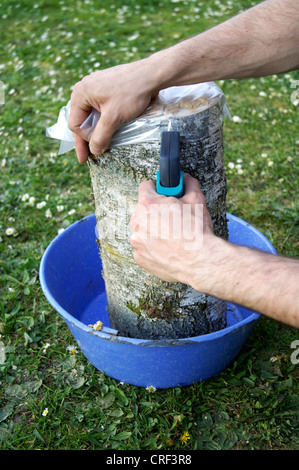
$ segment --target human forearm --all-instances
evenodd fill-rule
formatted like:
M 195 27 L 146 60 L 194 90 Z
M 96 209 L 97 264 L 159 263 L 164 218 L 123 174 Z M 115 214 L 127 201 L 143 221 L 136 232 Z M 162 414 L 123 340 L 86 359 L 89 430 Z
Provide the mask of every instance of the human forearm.
M 148 59 L 152 66 L 155 84 L 157 88 L 224 79 L 257 77 L 291 70 L 299 67 L 299 2 L 295 0 L 268 0 L 192 38 L 186 40 L 170 48 L 152 55 Z
M 269 254 L 232 244 L 215 237 L 212 243 L 212 247 L 209 258 L 203 266 L 194 264 L 194 268 L 189 282 L 195 289 L 204 291 L 209 294 L 244 306 L 257 311 L 271 318 L 299 328 L 299 262 L 293 259 Z
M 211 219 L 197 180 L 184 173 L 184 196 L 177 200 L 156 194 L 154 182 L 145 180 L 139 187 L 139 202 L 131 219 L 131 225 L 133 232 L 131 239 L 136 263 L 160 279 L 169 282 L 180 282 L 191 286 L 198 291 L 241 305 L 259 312 L 273 319 L 299 328 L 299 261 L 292 259 L 273 255 L 248 248 L 235 245 L 214 235 Z M 166 232 L 160 217 L 152 217 L 156 209 L 163 207 L 168 215 L 175 206 L 181 216 L 181 223 L 171 224 Z M 202 207 L 202 215 L 194 210 L 198 205 Z M 184 209 L 189 206 L 191 210 L 189 219 Z M 181 232 L 176 230 L 180 227 L 186 228 Z M 193 232 L 190 227 L 198 227 Z M 161 237 L 152 236 L 159 233 Z
M 88 158 L 88 151 L 96 155 L 103 153 L 108 147 L 114 132 L 124 123 L 134 119 L 142 113 L 160 90 L 172 86 L 185 85 L 221 79 L 255 77 L 292 70 L 299 67 L 299 0 L 268 0 L 244 12 L 217 26 L 183 42 L 138 61 L 98 71 L 86 77 L 75 85 L 71 99 L 71 108 L 68 126 L 74 133 L 76 151 L 80 162 L 85 162 Z M 90 139 L 89 147 L 80 127 L 93 108 L 101 112 L 101 117 Z

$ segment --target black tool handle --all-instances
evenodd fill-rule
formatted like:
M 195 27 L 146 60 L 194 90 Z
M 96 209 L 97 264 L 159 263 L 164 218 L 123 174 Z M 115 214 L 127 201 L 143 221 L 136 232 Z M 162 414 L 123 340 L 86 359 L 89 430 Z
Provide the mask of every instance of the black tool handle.
M 160 169 L 160 184 L 165 187 L 175 187 L 179 185 L 180 179 L 180 133 L 177 131 L 166 131 L 161 133 Z

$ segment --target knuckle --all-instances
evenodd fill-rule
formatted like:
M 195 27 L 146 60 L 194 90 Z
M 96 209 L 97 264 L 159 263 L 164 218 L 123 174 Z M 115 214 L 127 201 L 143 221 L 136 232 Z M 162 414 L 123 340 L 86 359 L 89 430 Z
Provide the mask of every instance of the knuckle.
M 130 243 L 132 247 L 133 247 L 135 251 L 134 253 L 136 253 L 137 247 L 138 247 L 138 243 L 135 237 L 133 237 L 132 239 L 131 237 Z
M 123 120 L 121 116 L 119 111 L 110 107 L 105 108 L 107 109 L 104 108 L 102 113 L 102 117 L 105 121 L 105 122 L 109 123 L 109 127 L 114 129 L 115 130 L 122 124 Z
M 129 224 L 133 231 L 137 231 L 136 230 L 138 226 L 137 215 L 135 214 L 134 213 L 130 220 Z
M 80 90 L 81 92 L 82 84 L 82 80 L 78 82 L 73 86 L 71 97 L 75 97 L 78 93 Z
M 197 203 L 202 203 L 200 204 L 206 205 L 206 196 L 205 196 L 202 194 L 198 194 L 197 199 L 196 198 Z
M 143 257 L 135 250 L 133 257 L 135 262 L 136 262 L 136 264 L 142 268 L 146 268 L 146 263 Z
M 68 123 L 68 125 L 67 123 L 69 129 L 74 133 L 76 132 L 76 129 L 73 123 L 71 118 L 69 118 Z M 73 137 L 74 139 L 74 134 Z
M 74 117 L 72 113 L 70 113 L 70 114 L 67 125 L 70 130 L 75 134 L 77 133 L 78 128 L 79 127 L 75 125 Z M 73 137 L 75 138 L 74 134 Z
M 136 223 L 136 219 L 135 212 L 131 217 L 129 223 L 129 225 L 133 228 L 135 227 Z

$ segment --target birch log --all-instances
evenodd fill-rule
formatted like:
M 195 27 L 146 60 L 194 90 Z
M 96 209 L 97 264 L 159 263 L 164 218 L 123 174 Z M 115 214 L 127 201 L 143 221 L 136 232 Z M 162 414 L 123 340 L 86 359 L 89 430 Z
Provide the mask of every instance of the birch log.
M 138 266 L 133 259 L 133 250 L 130 243 L 130 234 L 129 223 L 138 199 L 138 186 L 144 178 L 155 180 L 159 165 L 160 147 L 159 140 L 115 147 L 95 159 L 89 158 L 89 166 L 95 204 L 98 234 L 98 244 L 103 267 L 102 275 L 105 282 L 110 323 L 111 327 L 118 330 L 120 336 L 148 339 L 165 339 L 188 338 L 216 331 L 225 327 L 227 310 L 226 302 L 197 291 L 189 286 L 178 283 L 167 283 L 156 278 Z M 222 124 L 213 128 L 210 124 L 211 109 L 207 109 L 205 123 L 198 131 L 199 135 L 196 140 L 181 142 L 181 169 L 198 179 L 202 191 L 206 197 L 207 206 L 212 219 L 215 234 L 225 239 L 228 238 L 226 214 L 226 182 L 224 170 Z M 183 118 L 180 123 L 181 129 L 195 125 L 191 117 Z

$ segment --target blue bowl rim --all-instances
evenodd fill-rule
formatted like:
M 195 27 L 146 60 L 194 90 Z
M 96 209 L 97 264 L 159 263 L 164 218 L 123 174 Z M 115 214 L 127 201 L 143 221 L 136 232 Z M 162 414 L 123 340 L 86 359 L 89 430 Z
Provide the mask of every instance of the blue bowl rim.
M 249 309 L 253 313 L 241 321 L 230 326 L 214 332 L 198 336 L 187 338 L 155 340 L 125 337 L 117 335 L 117 331 L 104 327 L 100 331 L 96 331 L 71 315 L 57 302 L 49 290 L 47 286 L 45 275 L 45 267 L 52 248 L 56 244 L 65 236 L 67 232 L 75 229 L 77 225 L 88 219 L 92 218 L 96 220 L 95 214 L 91 214 L 75 222 L 68 227 L 61 233 L 56 236 L 50 243 L 43 253 L 39 270 L 39 277 L 42 290 L 49 303 L 64 319 L 68 323 L 70 323 L 87 333 L 97 336 L 102 339 L 111 340 L 123 343 L 148 346 L 155 345 L 163 346 L 178 345 L 182 345 L 196 343 L 206 342 L 218 339 L 258 320 L 260 313 Z M 258 237 L 263 239 L 269 249 L 269 252 L 275 255 L 277 254 L 276 250 L 267 238 L 258 230 L 254 226 L 234 215 L 227 213 L 228 220 L 236 220 L 239 224 L 249 226 L 251 231 L 255 232 Z M 228 305 L 237 307 L 237 304 L 228 301 Z

